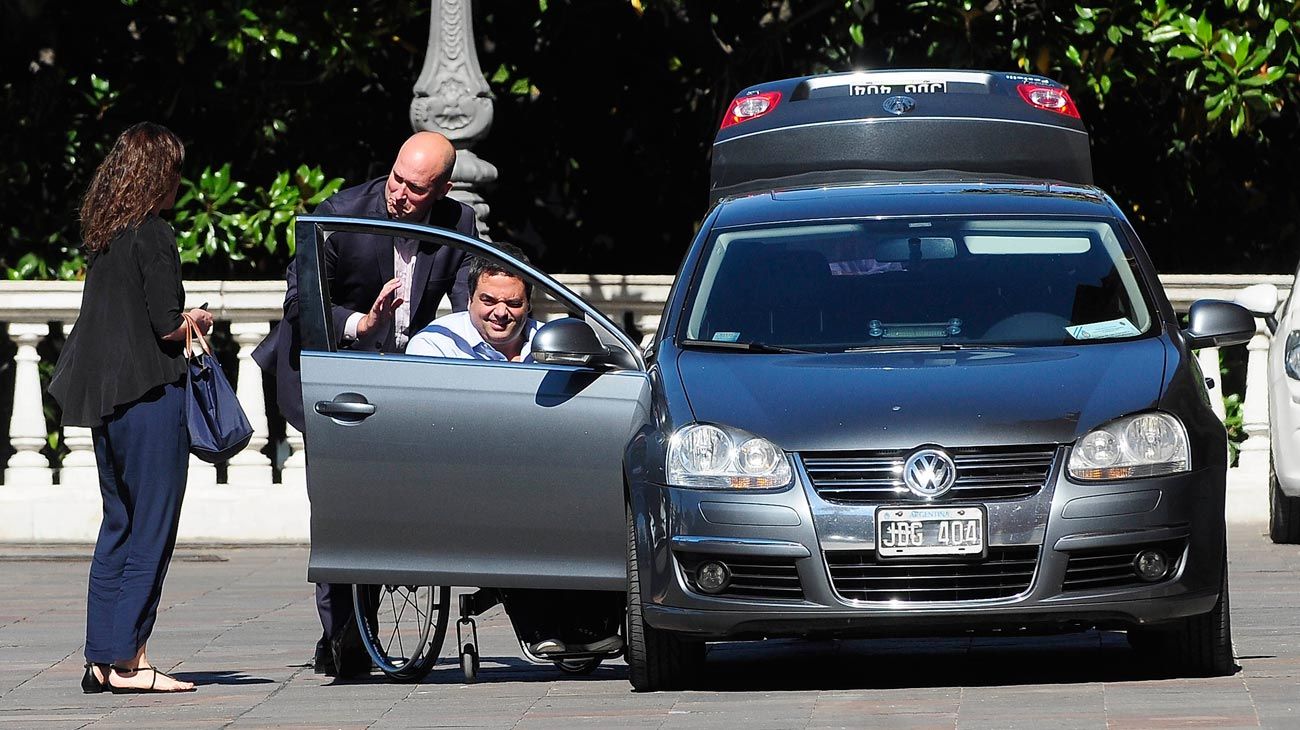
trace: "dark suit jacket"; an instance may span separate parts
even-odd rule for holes
[[[335,232],[324,243],[325,277],[329,283],[333,325],[336,336],[342,338],[346,321],[353,312],[367,313],[385,283],[394,277],[393,237]],[[433,320],[442,297],[449,296],[453,310],[462,311],[467,307],[467,257],[461,250],[421,241],[416,259],[411,288],[409,333],[417,332]],[[252,354],[262,369],[276,373],[278,405],[286,420],[301,432],[304,428],[299,367],[298,303],[296,267],[292,262],[287,271],[287,286],[283,318]],[[387,219],[384,195],[387,176],[336,193],[317,207],[316,213]],[[445,197],[431,207],[428,223],[477,238],[476,220],[472,207]],[[390,326],[381,338],[339,344],[345,348],[364,348],[387,352],[395,351],[395,335]]]

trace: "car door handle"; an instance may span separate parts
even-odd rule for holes
[[[359,394],[351,393],[338,394],[334,400],[316,402],[314,408],[317,413],[340,421],[351,422],[358,422],[376,413],[376,407]]]

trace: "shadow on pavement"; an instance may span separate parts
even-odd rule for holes
[[[171,674],[177,679],[192,682],[199,686],[206,685],[248,685],[274,683],[272,679],[261,677],[250,676],[237,671],[216,671],[214,672],[177,672]]]
[[[875,689],[1035,685],[1159,680],[1178,678],[1130,648],[1123,633],[1093,631],[1077,634],[1046,636],[925,638],[803,641],[791,639],[711,644],[702,678],[693,689],[726,692],[841,689]],[[590,675],[565,674],[555,667],[532,664],[518,657],[485,657],[477,682],[627,681],[627,667],[621,663],[603,665]],[[455,661],[444,657],[422,684],[464,684],[464,679]],[[348,682],[379,683],[387,681],[377,671],[369,677]]]
[[[1094,631],[1061,636],[891,639],[823,641],[768,641],[762,651],[748,644],[722,644],[710,649],[704,678],[697,688],[718,691],[749,691],[807,689],[873,689],[1032,685],[1140,681],[1176,678],[1167,669],[1131,650],[1123,633]]]

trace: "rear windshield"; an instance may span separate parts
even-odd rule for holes
[[[820,351],[835,351],[921,345],[1040,346],[1136,338],[1151,331],[1154,320],[1121,234],[1107,221],[1088,220],[939,218],[877,221],[816,222],[715,232],[686,310],[684,339],[737,346],[748,343]]]

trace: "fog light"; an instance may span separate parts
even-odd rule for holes
[[[729,570],[723,563],[715,561],[708,561],[701,564],[696,570],[696,583],[700,590],[706,593],[715,594],[720,593],[728,587],[731,575]]]
[[[1169,568],[1169,562],[1164,552],[1157,550],[1143,550],[1137,554],[1134,560],[1134,570],[1138,577],[1145,581],[1152,582],[1157,581],[1165,577]]]

